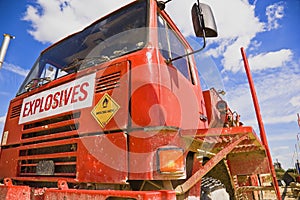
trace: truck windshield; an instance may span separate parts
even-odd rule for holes
[[[74,72],[91,67],[143,48],[147,42],[147,14],[148,12],[146,0],[139,0],[97,21],[80,32],[76,33],[57,43],[43,52],[37,60],[33,67],[18,91],[17,95],[27,92],[48,82]]]

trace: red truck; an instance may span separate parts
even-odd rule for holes
[[[211,8],[207,5],[196,2],[192,8],[192,18],[196,36],[203,38],[203,48],[194,51],[164,9],[166,3],[153,0],[137,0],[100,19],[81,31],[67,37],[51,46],[42,52],[14,98],[10,103],[1,143],[0,166],[0,199],[12,200],[69,199],[134,200],[213,199],[258,199],[263,198],[262,190],[274,190],[279,195],[277,184],[263,185],[261,176],[267,174],[274,177],[267,150],[251,127],[243,126],[238,115],[230,110],[227,103],[215,89],[202,91],[197,70],[202,67],[196,65],[194,54],[205,48],[205,37],[217,37],[217,31]]]

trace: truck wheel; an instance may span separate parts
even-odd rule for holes
[[[200,200],[230,200],[230,197],[226,190],[225,186],[222,184],[220,180],[215,179],[211,177],[204,177],[202,178],[201,187],[201,195]]]

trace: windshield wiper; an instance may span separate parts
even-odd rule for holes
[[[63,71],[69,71],[74,70],[74,72],[76,72],[81,69],[81,70],[84,69],[94,66],[107,61],[110,61],[110,58],[107,56],[101,56],[101,57],[83,58],[78,58],[74,59],[71,63],[66,66],[67,67],[62,68]]]
[[[84,59],[85,58],[75,58],[74,60],[65,67],[62,68],[63,71],[69,71],[74,69],[74,72],[77,72],[81,64]]]

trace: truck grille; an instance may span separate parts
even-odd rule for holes
[[[23,177],[30,176],[47,176],[75,178],[76,176],[76,161],[77,143],[70,143],[72,144],[67,144],[55,146],[50,146],[35,148],[28,147],[24,150],[20,150],[19,155],[19,176]]]
[[[21,146],[19,153],[19,177],[57,177],[76,178],[77,145],[77,143],[71,138],[78,137],[79,119],[81,115],[81,112],[76,112],[74,113],[68,113],[63,115],[45,119],[46,120],[30,123],[24,125],[21,138],[24,145]]]
[[[23,130],[24,130],[22,136],[23,142],[37,141],[37,138],[44,139],[52,139],[50,138],[54,137],[57,139],[60,133],[64,135],[65,137],[69,135],[74,135],[75,133],[71,131],[77,131],[79,127],[79,123],[77,119],[79,118],[81,114],[80,112],[76,112],[58,117],[52,118],[46,120],[33,123],[24,125]],[[30,140],[30,139],[34,139],[35,140]]]
[[[21,105],[15,106],[11,109],[10,119],[12,119],[20,116],[22,104]]]
[[[119,87],[120,87],[120,82],[121,72],[116,72],[108,75],[102,76],[101,77],[96,79],[96,81],[95,92],[98,93],[113,89]]]

